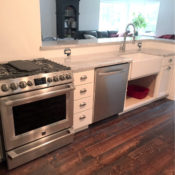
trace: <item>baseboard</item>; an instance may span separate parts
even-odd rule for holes
[[[82,131],[86,129],[88,129],[89,126],[88,125],[77,129],[73,129],[74,132],[76,133]]]
[[[171,96],[168,96],[167,99],[175,101],[175,97]]]

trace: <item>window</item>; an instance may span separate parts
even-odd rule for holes
[[[135,12],[135,15],[142,14],[143,18],[144,17],[147,24],[146,28],[141,32],[151,31],[149,32],[155,32],[156,30],[157,21],[158,17],[160,3],[159,0],[100,0],[100,15],[99,26],[99,30],[118,30],[122,32],[124,31],[127,24],[131,22],[134,16],[133,15]]]

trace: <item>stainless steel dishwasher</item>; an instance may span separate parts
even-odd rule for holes
[[[97,68],[95,72],[95,95],[94,114],[94,118],[93,122],[96,122],[111,116],[119,113],[123,111],[127,83],[128,75],[129,65],[127,62],[126,64],[122,64],[111,66]]]

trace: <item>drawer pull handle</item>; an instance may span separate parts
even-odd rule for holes
[[[84,88],[85,89],[80,90],[80,94],[83,94],[87,92],[88,91]]]
[[[86,117],[86,115],[83,115],[79,117],[80,120],[84,120]]]
[[[172,67],[168,66],[167,70],[171,70],[171,68]]]
[[[169,59],[170,64],[173,60],[171,59]]]
[[[80,104],[80,107],[85,107],[87,105],[86,102],[84,102]]]
[[[85,75],[83,76],[82,77],[81,75],[80,80],[83,81],[87,79],[87,76]]]

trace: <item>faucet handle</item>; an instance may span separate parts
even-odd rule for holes
[[[142,42],[138,42],[137,47],[138,45],[139,50],[141,50],[142,46]]]
[[[65,48],[64,50],[64,54],[66,54],[68,56],[72,55],[71,54],[71,49],[69,48]]]

